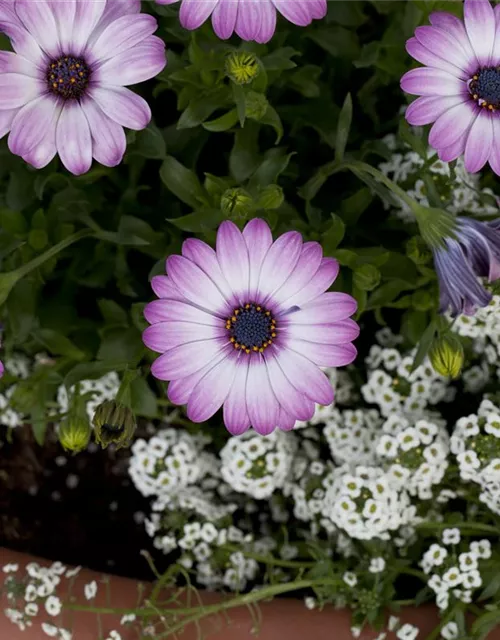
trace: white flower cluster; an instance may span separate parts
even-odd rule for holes
[[[120,380],[117,372],[111,372],[98,379],[91,380],[91,379],[80,381],[80,396],[83,397],[86,403],[86,410],[89,420],[92,421],[96,409],[103,401],[116,399],[115,398],[120,386]],[[58,390],[57,397],[60,413],[66,413],[69,408],[69,401],[68,392],[65,386],[61,385]],[[75,391],[75,387],[70,388],[70,397]]]
[[[378,411],[374,409],[363,409],[339,411],[335,409],[331,416],[327,421],[323,433],[329,446],[332,457],[336,464],[342,464],[346,463],[353,464],[370,465],[375,462],[376,454],[376,442],[379,436],[380,427],[382,420]]]
[[[369,355],[366,359],[368,378],[367,383],[360,388],[365,402],[377,404],[383,416],[387,417],[395,413],[399,413],[409,418],[415,418],[424,417],[429,405],[435,405],[442,401],[452,401],[455,389],[448,386],[447,379],[435,372],[427,358],[415,371],[411,371],[417,349],[412,350],[403,357],[396,348],[384,348],[375,344],[370,350]]]
[[[420,563],[423,570],[428,577],[428,585],[435,593],[437,606],[443,611],[458,600],[465,603],[472,603],[474,590],[482,586],[480,569],[480,559],[488,559],[491,555],[491,543],[486,539],[471,542],[465,551],[459,551],[460,537],[460,532],[458,528],[444,529],[442,536],[443,546],[435,543],[426,551]]]
[[[448,201],[446,207],[448,211],[457,214],[466,212],[477,215],[482,215],[496,213],[497,209],[494,205],[494,193],[489,189],[479,190],[479,174],[471,175],[465,169],[463,158],[459,158],[456,163],[453,176],[451,173],[449,164],[436,159],[432,162],[428,162],[435,155],[435,150],[429,147],[426,161],[406,144],[400,144],[395,135],[391,134],[382,139],[393,153],[389,161],[380,164],[379,169],[387,176],[402,187],[410,196],[423,206],[429,206],[428,189],[424,179],[426,174],[429,175],[443,201]],[[406,222],[414,222],[414,216],[406,203],[396,198],[400,206],[393,210],[395,215]]]
[[[386,420],[382,427],[382,432],[376,445],[376,452],[384,462],[383,466],[391,479],[391,487],[404,488],[412,495],[424,501],[433,497],[432,488],[441,483],[448,467],[449,437],[445,428],[427,420],[421,419],[412,424],[405,418],[396,414]]]
[[[327,481],[328,486],[322,507],[322,515],[337,527],[345,531],[350,537],[364,540],[379,539],[386,540],[390,539],[390,532],[414,522],[416,517],[416,507],[411,504],[409,495],[403,487],[396,488],[388,474],[378,467],[361,467],[351,468],[346,465],[333,471]]]
[[[23,415],[10,406],[12,397],[17,387],[17,383],[11,384],[0,393],[0,424],[10,428],[14,428],[24,425],[25,419]],[[5,359],[4,364],[6,372],[19,380],[23,380],[29,377],[31,369],[30,362],[28,358],[22,354],[16,354],[15,356]]]
[[[277,430],[267,436],[262,436],[254,431],[248,431],[240,436],[230,438],[219,454],[222,462],[221,473],[223,480],[236,491],[244,493],[257,499],[265,499],[272,495],[277,488],[282,488],[290,472],[293,459],[297,446],[295,435]]]
[[[480,500],[486,504],[492,511],[500,515],[500,408],[488,399],[483,399],[477,413],[459,419],[456,424],[450,440],[451,451],[456,456],[461,478],[466,481],[471,481],[478,484],[481,489]]]
[[[19,576],[19,566],[15,564],[4,565],[3,570],[7,575],[4,584],[4,588],[9,606],[4,612],[8,619],[22,631],[33,626],[34,617],[48,616],[47,620],[59,616],[62,610],[62,602],[56,594],[56,589],[64,578],[73,579],[81,568],[68,569],[61,562],[54,562],[50,567],[42,567],[38,563],[32,562],[26,565],[24,577]],[[41,628],[46,635],[64,640],[71,640],[72,636],[71,632],[63,628],[58,627],[47,621],[42,621]]]

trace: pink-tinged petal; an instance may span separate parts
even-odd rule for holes
[[[175,348],[168,351],[156,359],[151,368],[151,373],[157,378],[161,380],[173,380],[189,376],[202,368],[217,356],[222,350],[226,346],[226,342],[217,339],[188,343]]]
[[[246,388],[246,399],[247,411],[253,428],[262,435],[267,435],[276,429],[279,412],[279,404],[272,390],[268,374],[266,365],[263,358],[260,354],[251,354],[248,369]]]
[[[480,65],[489,65],[494,44],[496,23],[494,13],[489,0],[465,0],[464,5],[464,20],[466,31],[473,49]]]
[[[216,34],[220,39],[225,40],[229,38],[233,34],[235,27],[239,4],[238,0],[220,0],[213,11],[212,18],[212,22],[213,28]]]
[[[223,421],[228,431],[233,435],[240,435],[249,429],[250,425],[250,419],[246,407],[246,387],[250,358],[243,357],[243,353],[235,372],[233,383],[223,407]]]
[[[321,19],[325,17],[327,13],[327,4],[326,0],[309,0],[308,4],[310,13],[313,19]]]
[[[303,307],[288,314],[281,316],[279,326],[286,326],[294,324],[302,324],[304,325],[332,323],[347,319],[355,313],[357,309],[357,302],[353,297],[345,293],[339,292],[326,292],[320,296],[313,302],[308,304]]]
[[[167,273],[171,279],[184,296],[194,304],[219,316],[224,317],[230,312],[229,306],[211,279],[195,264],[186,258],[175,255],[167,258]]]
[[[326,406],[332,403],[334,398],[334,392],[331,383],[326,375],[308,358],[294,351],[284,348],[278,350],[272,346],[268,348],[273,350],[284,373],[294,387],[312,401],[322,405]]]
[[[228,334],[224,326],[205,325],[187,322],[175,322],[167,321],[154,324],[143,331],[143,343],[150,349],[157,352],[162,353],[184,344],[217,338],[223,338]]]
[[[421,67],[409,71],[403,75],[400,82],[402,90],[410,94],[419,95],[443,96],[466,95],[467,91],[467,87],[465,82],[445,71],[434,68]]]
[[[466,73],[448,61],[443,59],[428,49],[414,37],[406,41],[406,49],[410,56],[419,62],[429,67],[433,67],[444,71],[463,80],[467,80],[468,78]]]
[[[264,259],[273,242],[271,230],[265,221],[261,219],[255,218],[248,222],[243,231],[243,235],[248,249],[250,268],[249,294],[252,299],[256,296],[261,268]]]
[[[232,290],[222,272],[216,253],[207,243],[195,238],[189,238],[182,244],[182,255],[196,264],[215,284],[225,299],[234,307],[237,302]]]
[[[433,26],[420,26],[415,31],[415,37],[431,54],[441,60],[446,61],[452,65],[452,74],[463,79],[468,79],[477,69],[477,61],[468,56],[464,49],[462,49],[456,39],[443,29]],[[439,65],[430,65],[439,67]]]
[[[173,4],[177,2],[179,2],[179,0],[156,0],[157,3],[161,5],[168,5]]]
[[[482,169],[488,160],[491,152],[493,141],[493,127],[492,120],[493,116],[487,112],[483,111],[477,117],[470,130],[465,147],[464,161],[466,172],[474,173]]]
[[[491,152],[489,162],[492,169],[496,175],[500,175],[500,120],[497,118],[493,118],[493,134],[494,138]]]
[[[451,162],[462,156],[465,150],[465,146],[468,136],[468,129],[452,144],[448,146],[437,149],[439,159],[445,162]]]
[[[299,324],[295,324],[283,327],[279,332],[280,336],[284,335],[287,340],[303,340],[321,344],[336,345],[343,344],[355,340],[359,335],[360,329],[356,322],[350,319],[346,319],[338,322],[326,324],[313,324],[309,325]]]
[[[135,130],[142,130],[148,125],[151,119],[151,111],[148,104],[144,99],[125,87],[108,87],[104,88],[96,86],[92,86],[89,95],[95,100],[106,115],[119,124],[124,127]]]
[[[273,4],[284,17],[295,25],[302,26],[307,26],[312,20],[311,12],[308,6],[308,2],[304,0],[273,0]]]
[[[149,36],[145,40],[107,60],[93,72],[92,81],[104,84],[123,86],[140,83],[154,77],[166,67],[165,44],[163,40],[155,36]]]
[[[269,42],[275,33],[277,17],[276,9],[270,0],[269,1],[261,3],[261,24],[259,34],[255,37],[255,41],[262,44]]]
[[[18,109],[14,109],[10,110],[0,110],[0,139],[9,132],[14,118],[18,112]]]
[[[72,54],[78,56],[84,51],[94,30],[101,19],[107,3],[106,0],[77,0],[77,4],[76,8],[72,38]],[[111,0],[113,3],[115,0]]]
[[[186,302],[185,298],[173,283],[167,276],[162,276],[154,276],[151,281],[151,286],[154,292],[159,298]]]
[[[186,322],[195,323],[199,325],[208,325],[214,327],[222,326],[225,327],[223,320],[192,305],[186,301],[182,302],[181,301],[160,299],[152,302],[147,305],[144,310],[144,316],[150,324],[161,322],[169,321],[174,323],[179,322]]]
[[[300,291],[305,285],[309,283],[319,269],[323,256],[323,252],[320,244],[316,242],[308,242],[303,244],[301,254],[295,268],[282,286],[272,294],[272,299],[274,303],[281,304]]]
[[[264,357],[266,363],[268,374],[272,389],[276,398],[283,409],[295,419],[306,421],[311,419],[315,411],[315,403],[301,393],[293,386],[285,375],[280,366],[278,359],[272,354],[269,358],[265,352]]]
[[[92,153],[94,158],[103,165],[109,167],[117,166],[122,160],[126,149],[126,137],[122,126],[109,118],[92,98],[88,98],[80,102],[88,122],[90,128],[92,139]]]
[[[211,369],[227,356],[227,349],[223,348],[219,353],[202,368],[188,376],[174,380],[169,382],[167,396],[174,404],[183,405],[188,403],[191,394],[198,383]]]
[[[141,0],[112,0],[106,2],[106,6],[98,23],[91,33],[88,42],[90,48],[97,40],[106,28],[116,20],[125,15],[136,14],[140,12],[141,8]]]
[[[102,61],[116,56],[133,47],[154,33],[158,26],[156,19],[152,16],[147,14],[129,14],[120,17],[106,27],[95,43],[89,48],[86,56],[89,63],[95,61]]]
[[[275,241],[269,249],[263,260],[260,275],[258,289],[259,302],[264,303],[269,296],[280,288],[290,276],[294,269],[301,255],[303,243],[301,235],[295,231],[291,231],[283,234]]]
[[[290,431],[294,428],[296,421],[295,417],[286,412],[281,406],[278,417],[277,426],[280,430],[285,431]]]
[[[72,44],[72,39],[76,9],[76,0],[67,0],[63,1],[59,0],[49,0],[48,3],[51,9],[56,25],[61,52],[69,52]]]
[[[202,422],[210,418],[219,410],[226,399],[233,383],[239,358],[242,354],[235,352],[231,345],[227,347],[227,357],[216,365],[201,379],[193,390],[188,402],[187,409],[187,415],[189,419],[196,423]]]
[[[196,29],[203,24],[215,8],[219,0],[182,0],[179,17],[183,27],[190,30]]]
[[[439,117],[449,109],[464,102],[464,98],[461,96],[457,97],[453,96],[448,97],[444,96],[427,96],[425,97],[420,97],[413,101],[407,108],[405,113],[405,117],[409,124],[416,126],[420,126],[433,123]]]
[[[55,133],[55,126],[58,120],[62,110],[63,102],[54,97],[45,95],[32,101],[23,107],[18,113],[12,123],[11,132],[8,141],[8,145],[11,152],[17,155],[23,156],[27,154],[42,141],[48,129]]]
[[[14,73],[28,76],[42,80],[44,80],[44,74],[45,70],[35,64],[30,60],[21,55],[8,51],[0,51],[0,73]]]
[[[301,307],[314,300],[328,289],[334,282],[339,272],[339,264],[334,258],[323,258],[319,268],[309,283],[293,296],[289,298],[280,305],[280,312],[286,311],[295,306]]]
[[[90,169],[92,162],[92,140],[89,126],[87,120],[80,104],[75,101],[71,103],[68,100],[64,105],[57,124],[56,133],[56,146],[61,160],[66,169],[75,175],[81,175],[85,173]]]
[[[429,144],[433,147],[437,149],[451,145],[467,131],[469,130],[477,116],[478,108],[469,102],[465,102],[449,109],[437,119],[430,131],[429,138]]]
[[[338,367],[345,366],[353,362],[357,355],[357,350],[354,345],[349,343],[340,345],[322,344],[295,339],[286,339],[285,346],[309,359],[315,364],[320,367]]]
[[[249,259],[248,252],[244,237],[236,225],[230,221],[224,221],[220,226],[217,233],[216,246],[216,250],[217,258],[224,276],[235,296],[239,300],[241,304],[248,302],[249,278]]]
[[[37,169],[42,169],[50,163],[57,153],[56,140],[56,130],[58,122],[58,118],[54,118],[44,132],[42,139],[28,152],[22,156],[23,160]]]
[[[430,13],[429,19],[432,25],[437,27],[445,31],[455,38],[470,59],[478,62],[472,47],[463,22],[462,20],[455,16],[446,12],[438,12]]]
[[[13,22],[8,21],[0,17],[0,31],[6,34],[10,39],[15,52],[32,61],[36,65],[42,67],[48,64],[49,58],[42,50],[35,39],[23,25],[16,16]]]
[[[26,28],[49,57],[55,58],[62,54],[59,41],[58,31],[50,3],[46,0],[16,0],[15,9],[18,16]]]
[[[0,110],[6,110],[20,108],[43,93],[44,87],[40,81],[25,75],[14,73],[2,73],[0,76]]]
[[[255,40],[255,38],[259,35],[261,24],[260,2],[256,2],[253,0],[238,0],[238,11],[235,28],[236,34],[244,40],[249,41]],[[271,0],[263,0],[263,2],[268,2]]]

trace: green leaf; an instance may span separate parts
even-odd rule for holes
[[[143,378],[137,377],[130,385],[130,395],[131,409],[136,415],[145,417],[154,418],[158,416],[158,406],[156,396]]]
[[[201,210],[176,218],[166,220],[183,231],[196,233],[214,229],[225,219],[223,214],[220,209],[201,209]]]
[[[64,356],[74,360],[82,360],[85,356],[85,354],[65,336],[51,329],[39,329],[32,333],[34,338],[48,350],[50,354]]]
[[[488,636],[489,632],[497,628],[500,624],[500,609],[496,608],[495,609],[484,613],[476,619],[472,625],[472,631],[475,638],[482,640]]]
[[[345,149],[348,139],[352,121],[353,110],[351,94],[348,92],[339,116],[337,128],[335,152],[335,161],[340,164],[343,161]]]
[[[246,101],[245,92],[242,86],[234,83],[233,82],[232,87],[233,98],[236,106],[238,117],[240,122],[240,126],[243,128],[245,124],[246,116]]]
[[[12,235],[24,235],[27,231],[27,224],[24,216],[22,213],[3,208],[4,209],[0,209],[0,228]]]
[[[275,144],[279,144],[284,132],[282,123],[280,118],[278,114],[274,108],[270,105],[269,105],[264,116],[259,119],[259,122],[273,127],[276,133],[277,138],[276,139]]]
[[[285,154],[283,149],[271,149],[266,155],[265,159],[255,172],[250,181],[249,186],[251,188],[263,188],[273,184],[277,183],[279,177],[287,168],[294,153]]]
[[[102,315],[107,325],[121,326],[125,327],[129,325],[126,311],[119,306],[114,300],[101,299],[97,302]]]
[[[131,153],[136,153],[144,157],[154,159],[164,159],[166,155],[166,144],[160,129],[151,122],[148,127],[142,131],[137,133],[137,138],[136,143],[131,150]]]
[[[160,176],[163,182],[169,190],[181,200],[195,209],[205,197],[203,188],[194,172],[188,169],[172,156],[167,155],[160,169]]]
[[[412,372],[416,370],[424,361],[428,353],[436,333],[436,324],[433,319],[425,330],[421,337],[412,367]]]
[[[91,379],[97,379],[113,371],[119,372],[125,370],[129,367],[129,363],[127,359],[121,359],[114,361],[96,361],[88,363],[82,363],[75,366],[68,372],[64,380],[64,384],[68,390],[69,389],[82,380]]]
[[[361,291],[371,291],[379,285],[381,277],[379,269],[371,264],[364,264],[354,270],[353,280],[354,286]]]
[[[321,239],[321,243],[324,249],[325,255],[331,255],[342,241],[345,233],[345,225],[341,218],[335,214],[331,212],[332,223],[329,229],[322,234]]]
[[[394,279],[384,283],[373,292],[368,301],[367,309],[374,309],[386,306],[394,301],[402,292],[413,288],[406,281],[398,279]]]
[[[232,109],[232,110],[223,115],[216,119],[210,121],[204,122],[202,126],[207,130],[213,132],[222,132],[227,130],[235,126],[238,122],[239,118],[237,109]]]

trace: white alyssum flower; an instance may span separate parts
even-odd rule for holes
[[[374,409],[347,410],[333,410],[332,415],[326,422],[323,433],[330,448],[332,457],[336,464],[341,464],[345,463],[369,465],[375,463],[375,454],[374,445],[381,422],[380,414]]]
[[[50,637],[55,637],[59,634],[59,630],[56,626],[44,622],[40,625],[45,634]]]
[[[14,573],[18,571],[19,569],[19,565],[16,563],[11,563],[3,566],[3,572],[6,573]]]
[[[277,430],[267,436],[262,436],[254,431],[248,431],[240,436],[230,438],[220,453],[221,464],[221,474],[224,481],[236,491],[249,495],[256,499],[266,499],[278,488],[282,488],[291,470],[294,453],[297,448],[297,442],[295,434]]]
[[[94,580],[84,586],[84,594],[86,599],[89,600],[95,598],[98,589],[97,582]]]
[[[400,627],[396,633],[396,637],[400,640],[415,640],[419,634],[419,630],[416,626],[406,623]]]
[[[49,596],[45,602],[45,608],[47,612],[50,616],[58,616],[62,609],[62,604],[59,598],[55,596]]]
[[[356,586],[358,581],[356,576],[354,573],[350,572],[345,572],[342,578],[345,583],[349,586],[351,587],[355,587]]]
[[[459,632],[458,626],[456,622],[450,621],[444,625],[441,629],[441,636],[446,640],[454,640],[458,638]]]
[[[369,567],[369,571],[372,573],[380,573],[384,571],[386,564],[385,559],[381,557],[377,557],[371,559]]]
[[[120,380],[117,372],[110,372],[98,379],[93,380],[89,379],[80,381],[80,396],[84,398],[86,406],[87,417],[92,421],[96,409],[103,401],[116,399],[115,398],[120,386]],[[57,397],[60,413],[66,413],[69,408],[70,399],[71,395],[75,392],[75,387],[70,388],[70,396],[68,398],[68,392],[65,386],[61,385],[58,390]]]
[[[136,615],[132,613],[130,614],[123,615],[120,621],[120,625],[125,625],[133,623],[136,619]]]
[[[460,529],[456,528],[447,528],[442,531],[442,538],[443,544],[448,545],[456,545],[460,542],[461,538]]]
[[[305,606],[308,610],[312,610],[316,608],[317,604],[317,602],[315,598],[309,596],[304,598],[304,602]]]

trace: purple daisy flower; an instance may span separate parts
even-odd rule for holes
[[[408,93],[420,96],[406,110],[406,120],[413,125],[424,125],[433,123],[429,137],[429,144],[436,149],[441,160],[449,162],[464,154],[465,167],[468,172],[478,172],[488,161],[495,173],[500,175],[500,4],[493,9],[488,0],[464,0],[464,21],[446,12],[435,12],[430,15],[431,26],[418,27],[413,38],[407,41],[406,49],[414,59],[427,66],[414,69],[405,74],[401,80],[401,88]]]
[[[297,26],[307,26],[315,19],[321,19],[325,17],[327,10],[327,0],[181,0],[180,19],[182,26],[191,30],[198,29],[212,14],[212,23],[214,30],[218,37],[224,40],[229,38],[234,32],[244,40],[265,43],[269,41],[274,34],[276,26],[276,12],[278,11],[288,20]],[[156,0],[160,4],[173,4],[179,0]]]
[[[144,343],[151,349],[162,354],[152,365],[152,374],[159,379],[169,381],[168,396],[174,404],[187,404],[187,415],[194,422],[206,421],[223,405],[224,424],[232,434],[241,434],[251,426],[261,434],[269,434],[277,427],[284,430],[293,429],[296,420],[309,420],[314,413],[316,403],[328,406],[333,400],[333,388],[320,367],[336,367],[350,364],[358,354],[352,342],[359,334],[359,327],[350,317],[356,310],[356,301],[348,294],[337,292],[326,292],[340,271],[336,260],[323,257],[321,246],[316,242],[303,243],[301,235],[294,231],[287,232],[273,242],[271,231],[263,220],[253,219],[240,231],[234,223],[226,221],[218,228],[216,250],[196,238],[184,241],[181,256],[175,255],[167,259],[167,276],[155,276],[152,281],[153,290],[160,299],[152,302],[145,308],[145,316],[150,325],[143,334]]]
[[[443,237],[444,244],[434,249],[434,259],[440,287],[440,312],[444,313],[450,308],[452,316],[462,314],[473,315],[478,307],[483,307],[488,305],[492,297],[478,281],[478,277],[488,278],[489,283],[500,278],[500,219],[489,223],[480,222],[472,219],[459,217],[454,232],[455,237]]]
[[[64,167],[77,176],[89,170],[93,157],[104,166],[115,166],[121,162],[127,145],[123,127],[138,130],[145,128],[151,119],[150,107],[142,98],[125,87],[152,78],[162,70],[166,64],[163,40],[153,35],[158,23],[152,16],[139,14],[141,0],[0,0],[0,30],[10,38],[15,52],[0,51],[0,138],[10,131],[8,142],[10,150],[38,169],[46,166],[58,152]]]

